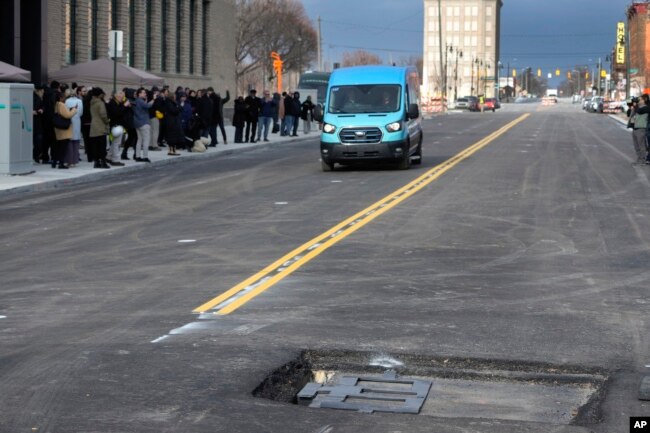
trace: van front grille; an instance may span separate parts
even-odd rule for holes
[[[366,128],[345,128],[340,131],[339,136],[341,143],[352,144],[375,144],[381,142],[382,137],[382,133],[380,129],[375,127],[370,127]]]

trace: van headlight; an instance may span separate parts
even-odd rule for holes
[[[386,130],[389,132],[396,132],[401,130],[402,128],[402,122],[394,122],[387,125],[386,126]]]
[[[334,133],[336,129],[337,128],[333,125],[325,123],[323,126],[323,132],[330,134]]]

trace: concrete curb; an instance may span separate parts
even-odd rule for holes
[[[215,148],[211,148],[203,153],[190,153],[184,152],[179,156],[168,156],[164,150],[160,152],[149,152],[151,163],[137,163],[133,162],[121,167],[114,167],[104,170],[93,169],[90,163],[82,163],[83,167],[77,167],[66,170],[51,169],[47,165],[42,167],[35,165],[35,171],[22,175],[12,175],[0,176],[0,198],[16,194],[49,191],[90,182],[127,173],[144,170],[151,168],[180,163],[199,158],[208,159],[229,155],[263,149],[295,144],[316,138],[317,134],[310,135],[287,138],[274,137],[274,141],[238,144],[220,144]],[[57,178],[46,179],[50,175]],[[157,157],[158,153],[162,154]]]

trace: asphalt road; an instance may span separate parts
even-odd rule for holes
[[[508,105],[495,113],[456,113],[425,120],[424,163],[405,172],[387,167],[342,168],[328,174],[320,171],[317,139],[215,158],[156,167],[46,192],[0,197],[0,432],[66,433],[71,432],[374,432],[598,432],[628,432],[629,416],[650,415],[650,403],[636,399],[642,376],[650,373],[650,194],[650,167],[634,166],[631,133],[608,116],[586,113],[566,102],[548,108],[537,104]],[[410,363],[462,362],[509,373],[542,366],[544,371],[602,375],[606,380],[588,416],[566,425],[552,421],[500,417],[488,389],[481,416],[459,404],[450,416],[367,413],[308,408],[252,395],[271,373],[300,357],[300,353],[336,359],[331,365],[366,367],[358,360],[381,355]],[[294,270],[224,316],[216,308],[197,315],[193,310],[237,285],[342,222],[424,175],[428,182],[397,205],[360,225],[311,257],[301,254]],[[461,154],[477,142],[481,148]],[[511,399],[526,400],[515,392]]]

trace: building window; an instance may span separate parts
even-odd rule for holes
[[[166,36],[168,31],[167,26],[168,22],[167,18],[168,14],[168,0],[161,0],[161,22],[160,35],[161,45],[160,70],[163,72],[167,72],[167,51],[168,47],[167,40]]]
[[[486,16],[491,17],[492,15],[492,8],[491,6],[487,6],[486,9]]]
[[[184,27],[183,22],[183,0],[176,0],[176,32],[175,55],[175,72],[180,74],[181,70],[181,35]]]
[[[151,70],[152,61],[152,42],[151,44],[152,36],[152,11],[151,0],[145,0],[144,9],[145,7],[145,19],[144,38],[145,42],[144,51],[144,66],[145,70]]]
[[[135,0],[128,0],[128,10],[129,14],[128,31],[129,35],[128,44],[129,46],[127,56],[127,65],[134,66],[135,62],[135,38],[136,36],[135,31],[136,11],[135,4]]]
[[[65,64],[76,64],[76,22],[77,0],[70,0],[65,3]]]
[[[438,10],[436,6],[429,6],[428,11],[428,15],[431,17],[437,17],[438,15]]]
[[[89,56],[92,61],[98,58],[98,0],[91,0],[89,4],[88,16],[89,34]]]
[[[110,20],[109,25],[109,29],[114,30],[118,30],[119,28],[118,18],[119,14],[119,1],[117,0],[112,0],[109,4],[109,18]]]
[[[488,37],[486,37],[485,41],[486,47],[491,47],[492,45],[492,39],[489,35]]]
[[[196,0],[190,0],[190,4],[189,13],[190,13],[188,30],[189,32],[189,73],[193,75],[195,70],[194,65],[195,35],[195,31],[196,7]]]
[[[491,32],[492,30],[492,22],[486,22],[486,30],[487,32]]]
[[[202,75],[208,75],[208,36],[209,30],[208,26],[209,20],[209,12],[210,4],[208,1],[204,1],[203,4],[202,27],[203,30],[202,35],[201,59],[202,67]]]

